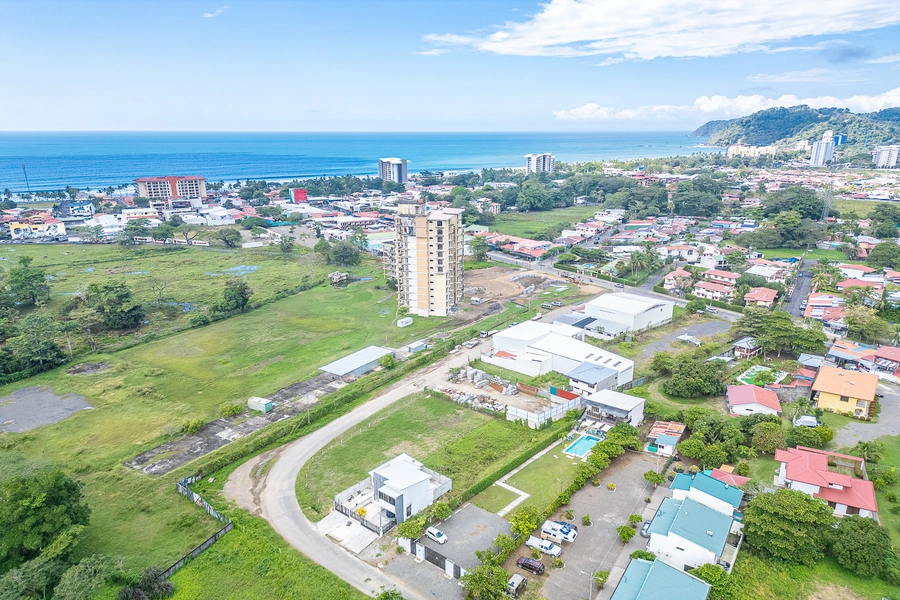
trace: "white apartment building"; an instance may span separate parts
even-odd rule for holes
[[[835,145],[833,139],[824,139],[814,142],[812,146],[810,161],[810,166],[817,167],[825,166],[832,158],[833,156]]]
[[[549,172],[553,172],[555,164],[555,157],[548,153],[543,153],[539,154],[529,154],[525,155],[526,161],[526,173]]]
[[[407,171],[408,162],[407,159],[403,159],[395,158],[383,158],[378,161],[378,175],[381,179],[401,184],[407,184],[408,169]]]
[[[872,153],[873,161],[878,168],[890,168],[897,167],[900,162],[900,145],[893,145],[889,146],[880,146],[875,148]]]
[[[206,179],[200,176],[167,176],[165,177],[144,177],[133,180],[136,186],[137,196],[151,199],[164,200],[175,197],[189,199],[205,199],[207,194]]]
[[[739,143],[728,146],[726,153],[726,157],[729,159],[736,157],[746,157],[753,158],[765,155],[774,155],[776,151],[776,145],[762,146],[757,146],[744,144],[739,142]]]
[[[464,210],[451,208],[427,211],[425,206],[414,201],[401,201],[398,206],[398,212],[393,254],[393,275],[397,283],[399,305],[408,307],[410,314],[421,316],[447,316],[461,301],[464,288],[463,279],[464,236],[462,216]]]

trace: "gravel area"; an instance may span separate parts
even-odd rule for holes
[[[11,394],[0,399],[0,431],[9,432],[24,432],[42,426],[58,422],[81,410],[92,409],[82,396],[74,394],[59,396],[51,389],[34,386],[17,390]]]

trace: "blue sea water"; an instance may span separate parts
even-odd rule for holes
[[[697,147],[703,139],[691,137],[687,132],[498,133],[230,133],[40,132],[28,133],[0,132],[0,190],[26,191],[25,166],[30,190],[52,190],[72,186],[83,189],[130,183],[135,177],[163,175],[202,175],[211,180],[260,179],[270,180],[351,174],[356,175],[375,174],[378,157],[397,156],[408,159],[410,172],[494,168],[524,165],[524,154],[535,152],[551,152],[562,162],[608,159],[647,158],[690,154],[714,149]]]

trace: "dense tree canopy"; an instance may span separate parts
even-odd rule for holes
[[[764,555],[789,562],[811,565],[823,557],[835,519],[832,515],[832,510],[825,501],[796,490],[782,489],[775,492],[759,494],[749,503],[743,518],[746,541]]]
[[[839,519],[837,528],[834,532],[829,553],[844,567],[863,577],[870,577],[877,576],[882,570],[885,558],[891,551],[890,535],[887,529],[879,524],[873,519],[852,515]]]

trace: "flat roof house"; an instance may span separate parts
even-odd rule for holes
[[[732,415],[767,414],[777,415],[781,414],[781,407],[779,399],[775,392],[755,385],[728,385],[727,390],[727,404]]]
[[[613,593],[611,600],[706,600],[710,594],[711,585],[660,560],[652,561],[641,559],[631,559],[621,579]]]
[[[733,485],[715,478],[710,474],[700,472],[696,474],[678,473],[670,486],[674,499],[679,500],[690,498],[718,512],[736,519],[740,518],[740,509],[744,494],[743,491]],[[740,529],[740,524],[736,522],[732,524],[732,533]]]
[[[649,528],[650,540],[647,546],[647,550],[657,555],[658,559],[678,568],[691,569],[706,563],[718,564],[730,572],[737,553],[738,536],[730,536],[733,519],[688,497],[679,500],[668,498],[664,499],[653,519]]]
[[[791,489],[801,491],[815,497],[824,499],[832,507],[834,516],[855,515],[873,518],[877,515],[877,504],[873,485],[871,481],[849,475],[864,472],[864,460],[857,457],[799,446],[785,450],[776,450],[775,460],[781,463],[776,480],[776,484]]]
[[[379,360],[384,356],[389,354],[393,356],[393,351],[388,349],[377,346],[370,346],[319,368],[324,372],[329,373],[338,377],[345,377],[347,376],[358,377],[376,368],[379,364]]]
[[[878,380],[878,375],[847,370],[822,365],[818,372],[812,388],[817,407],[822,409],[860,417],[874,417],[876,410],[876,395]]]
[[[616,422],[624,421],[636,427],[643,421],[644,399],[610,390],[602,390],[583,397],[583,403],[587,409],[587,416],[592,419]]]
[[[674,302],[665,300],[645,297],[627,293],[606,293],[585,304],[585,314],[597,319],[601,319],[625,325],[628,331],[639,332],[670,322],[673,315]]]

